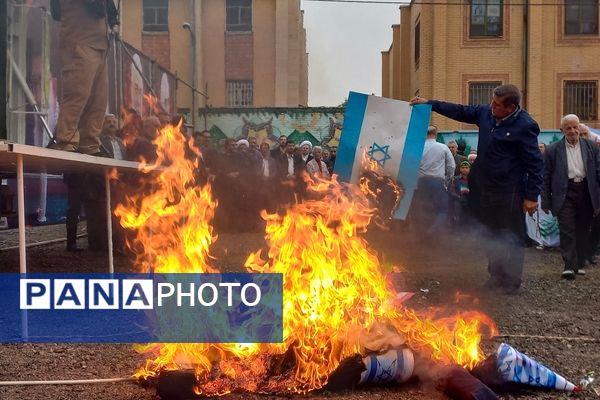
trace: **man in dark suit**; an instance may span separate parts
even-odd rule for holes
[[[485,242],[490,278],[485,284],[486,288],[510,295],[517,294],[521,284],[525,250],[525,223],[524,212],[532,214],[539,208],[537,203],[542,184],[543,160],[539,150],[537,137],[540,131],[538,124],[520,105],[521,93],[514,85],[506,84],[495,87],[490,104],[478,105],[463,105],[440,101],[423,99],[418,96],[411,100],[411,105],[429,103],[433,111],[457,121],[477,125],[479,129],[477,155],[469,176],[470,199],[478,216],[486,228]]]
[[[284,135],[280,135],[278,140],[279,144],[278,146],[274,147],[271,151],[271,157],[275,159],[276,159],[282,155],[285,155],[286,150],[287,140],[288,138]]]
[[[256,195],[259,211],[265,209],[272,214],[275,210],[276,204],[274,197],[277,191],[275,185],[278,172],[277,160],[275,158],[271,157],[269,144],[266,142],[262,142],[259,147],[261,156],[258,168],[258,184],[256,188]]]
[[[294,203],[295,197],[297,195],[298,200],[302,198],[305,190],[302,175],[306,168],[305,164],[301,157],[295,153],[295,141],[288,139],[286,146],[286,153],[278,156],[277,161],[277,168],[281,186],[280,197],[280,204],[289,204]]]
[[[544,184],[542,195],[542,207],[545,211],[551,210],[558,220],[560,231],[560,244],[561,254],[565,264],[562,278],[572,280],[577,274],[581,275],[585,274],[584,266],[589,232],[592,218],[600,208],[600,152],[596,144],[579,136],[579,118],[572,113],[563,117],[561,121],[561,129],[565,138],[546,147],[545,155]]]
[[[455,167],[454,176],[459,176],[460,174],[460,167],[462,163],[462,162],[467,161],[467,157],[463,156],[465,155],[458,154],[458,145],[456,141],[454,140],[450,140],[447,144],[447,146],[451,152],[455,162]]]
[[[118,127],[116,115],[110,114],[106,114],[104,121],[102,131],[100,138],[101,144],[101,152],[103,152],[111,158],[119,160],[125,160],[126,150],[121,139],[117,137]]]

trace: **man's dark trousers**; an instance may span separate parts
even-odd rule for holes
[[[416,229],[419,235],[429,235],[444,229],[448,216],[448,194],[445,187],[445,180],[441,178],[423,176],[419,178],[416,192],[413,201],[413,220],[416,225]]]
[[[490,281],[493,286],[509,289],[518,289],[521,283],[525,250],[525,216],[522,209],[523,197],[517,190],[510,193],[503,193],[493,192],[483,189],[480,195],[480,203],[481,219],[487,229],[485,240],[485,247],[488,260],[488,271],[490,275]]]
[[[67,247],[72,248],[76,247],[77,235],[77,228],[78,224],[84,197],[84,188],[83,190],[84,177],[82,173],[64,173],[64,182],[67,186],[67,202],[68,207],[66,215]]]
[[[569,181],[565,201],[560,210],[557,216],[560,230],[560,244],[561,254],[565,264],[565,269],[571,269],[576,271],[584,268],[585,261],[587,253],[589,232],[593,213],[593,208],[590,197],[587,183],[584,179],[582,182],[577,182]]]

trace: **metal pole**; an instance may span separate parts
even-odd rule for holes
[[[27,274],[26,253],[25,219],[24,192],[23,154],[17,154],[17,191],[18,213],[19,252],[20,274]],[[27,310],[21,310],[21,317],[22,339],[26,341],[28,338],[28,317]]]
[[[23,157],[23,154],[17,154],[17,190],[18,212],[18,223],[19,245],[19,251],[20,273],[23,274],[27,273],[26,256],[26,246],[25,223],[24,189]]]
[[[123,42],[121,38],[116,32],[112,31],[111,36],[117,41],[121,44],[121,48],[127,55],[132,62],[133,65],[142,78],[144,82],[153,96],[157,98],[158,97],[154,90],[150,81],[146,76],[139,66],[135,63],[134,58],[132,54],[127,47],[127,45]]]
[[[31,91],[11,52],[7,49],[7,54],[11,69],[20,84],[24,94],[30,104],[34,108],[34,113],[38,115],[46,132],[50,139],[50,141],[54,139],[51,131],[43,115],[38,107],[35,97]]]
[[[194,130],[198,127],[196,125],[197,117],[196,95],[197,87],[197,67],[196,44],[196,38],[195,31],[196,27],[195,22],[196,20],[195,15],[196,9],[195,5],[195,1],[192,1],[192,23],[184,23],[183,28],[189,31],[191,40],[192,50],[192,66],[191,108],[191,115],[192,123]]]
[[[113,245],[112,236],[112,222],[111,201],[109,169],[105,170],[105,180],[106,202],[106,207],[107,229],[107,234],[109,269],[109,273],[112,274],[114,273]]]
[[[94,379],[66,380],[59,380],[37,381],[0,381],[0,386],[20,386],[43,385],[72,385],[91,384],[112,383],[125,382],[129,382],[136,383],[135,378],[131,377],[127,377],[123,378],[116,378]]]
[[[197,63],[196,48],[196,44],[195,33],[190,30],[192,37],[192,69],[193,67],[192,75],[192,85],[194,88],[192,91],[192,125],[194,126],[194,130],[196,130],[197,126],[196,124],[197,116],[196,93],[197,81]],[[195,30],[195,24],[193,28]]]

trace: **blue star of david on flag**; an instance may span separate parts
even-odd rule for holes
[[[378,360],[377,361],[377,365],[378,363],[377,369],[379,372],[376,377],[379,382],[387,382],[391,381],[394,377],[394,375],[396,368],[396,362],[398,361],[394,360],[393,362],[386,366],[383,364]]]
[[[376,161],[381,167],[384,167],[387,160],[391,159],[391,156],[389,154],[389,145],[382,146],[375,142],[369,147],[369,151],[367,153],[371,159]]]

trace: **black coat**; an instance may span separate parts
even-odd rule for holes
[[[520,108],[499,123],[492,114],[490,105],[463,105],[431,100],[432,110],[451,119],[471,124],[476,124],[479,128],[477,157],[470,174],[470,181],[480,186],[482,190],[498,193],[511,193],[517,190],[523,194],[524,198],[533,201],[537,201],[542,186],[543,164],[543,159],[538,147],[539,126],[527,112]]]
[[[156,151],[156,146],[148,139],[144,137],[140,136],[134,142],[132,146],[128,149],[127,156],[127,160],[138,161],[144,160],[148,163],[154,163],[158,157]]]
[[[280,179],[286,179],[288,174],[288,162],[286,154],[282,154],[277,158],[278,172]],[[294,172],[297,177],[306,169],[306,165],[300,156],[295,155],[293,156],[294,164]]]
[[[107,135],[101,135],[100,137],[101,145],[102,149],[112,158],[115,158],[115,154],[114,154],[112,142],[111,138]],[[121,139],[117,137],[116,140],[119,147],[120,148],[123,159],[127,159],[127,153],[124,145]]]
[[[564,203],[566,197],[568,185],[568,169],[566,147],[566,140],[564,138],[546,147],[545,153],[544,180],[542,195],[542,208],[551,210],[554,215],[556,216]],[[586,174],[586,180],[593,208],[596,210],[600,209],[600,151],[598,145],[589,140],[580,138],[580,143],[583,162]]]

